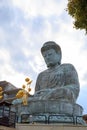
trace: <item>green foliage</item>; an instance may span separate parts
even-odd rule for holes
[[[87,35],[87,0],[68,0],[67,9],[67,10],[70,16],[71,15],[74,19],[75,20],[74,23],[74,27],[77,29],[85,29]]]

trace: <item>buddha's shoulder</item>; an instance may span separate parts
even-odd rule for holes
[[[41,72],[41,74],[40,72],[38,76],[42,77],[42,76],[46,75],[44,76],[48,75],[48,73],[60,72],[65,71],[66,72],[71,71],[75,71],[75,67],[71,64],[69,63],[66,63],[62,64],[58,66],[52,70],[51,69],[47,69]]]
[[[67,63],[63,63],[65,64],[61,64],[60,67],[61,68],[67,71],[70,70],[76,70],[73,64]]]
[[[39,73],[39,76],[43,75],[47,75],[45,74],[48,73],[48,69],[45,70]]]
[[[53,69],[47,69],[43,71],[40,73],[41,75],[47,73],[51,72],[52,71],[64,69],[65,70],[70,69],[74,70],[72,69],[75,69],[74,65],[69,63],[64,63],[60,65],[59,65]]]
[[[75,68],[73,64],[68,63],[64,63],[59,66],[62,67],[69,68],[67,67],[71,68]]]

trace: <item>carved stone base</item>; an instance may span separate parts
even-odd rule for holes
[[[19,120],[18,122],[21,122],[21,115],[25,115],[23,116],[27,118],[23,119],[23,120],[28,119],[29,122],[30,122],[29,120],[31,120],[29,116],[31,115],[33,120],[32,119],[32,123],[34,120],[34,122],[38,122],[38,120],[43,121],[41,122],[45,121],[50,122],[48,121],[52,122],[56,122],[59,123],[59,122],[63,123],[78,124],[84,124],[84,122],[81,116],[82,116],[83,108],[79,105],[74,103],[74,104],[68,102],[55,100],[46,100],[48,101],[42,100],[34,100],[36,101],[32,100],[34,101],[29,101],[28,105],[26,106],[22,105],[22,103],[15,104],[15,106],[13,107],[15,107],[17,111],[16,112],[18,116]],[[44,119],[46,116],[46,120]]]
[[[56,100],[50,100],[44,101],[45,100],[40,101],[42,100],[38,101],[40,100],[36,101],[29,102],[28,109],[29,107],[29,113],[32,114],[46,113],[55,114],[55,113],[58,114],[66,114],[70,115],[81,116],[83,111],[83,109],[80,105],[76,104],[72,104],[68,102],[62,101],[61,102]]]

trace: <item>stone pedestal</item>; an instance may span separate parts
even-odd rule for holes
[[[25,115],[27,119],[28,122],[30,119],[31,114],[32,116],[32,122],[36,122],[40,121],[48,123],[52,122],[56,123],[54,122],[58,123],[61,122],[59,123],[80,124],[84,124],[84,122],[82,118],[82,116],[83,108],[79,105],[74,103],[74,104],[68,102],[62,101],[61,102],[57,100],[34,100],[36,101],[32,100],[34,101],[29,101],[28,105],[27,106],[23,106],[20,102],[20,104],[16,104],[16,109],[18,106],[19,123],[21,120],[21,115]]]
[[[29,107],[29,113],[34,114],[44,113],[57,114],[66,114],[70,115],[81,116],[83,111],[83,108],[79,105],[74,103],[74,104],[68,102],[62,101],[61,102],[57,100],[46,100],[48,101],[44,100],[40,101],[38,99],[37,101],[33,101],[29,102],[28,109]]]
[[[83,108],[79,105],[74,103],[74,104],[68,102],[62,101],[61,102],[57,100],[50,100],[44,101],[45,100],[40,101],[42,100],[38,101],[40,100],[36,101],[29,102],[28,109],[29,107],[29,113],[32,115],[37,115],[37,116],[34,116],[33,119],[37,121],[38,120],[44,120],[42,119],[44,118],[39,116],[38,118],[38,115],[42,115],[46,116],[48,118],[48,122],[56,122],[76,124],[84,124],[84,122],[81,116],[82,116]]]

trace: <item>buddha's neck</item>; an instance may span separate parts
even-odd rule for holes
[[[48,65],[48,69],[53,69],[61,65],[58,63],[54,64],[52,66],[52,63],[49,67]]]

